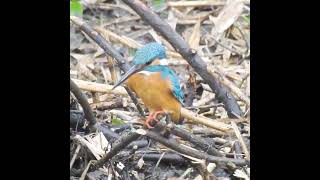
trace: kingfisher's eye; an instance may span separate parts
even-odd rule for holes
[[[148,65],[149,65],[153,62],[151,61],[150,61],[145,64]]]

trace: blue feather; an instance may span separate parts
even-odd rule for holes
[[[134,64],[145,64],[157,58],[161,59],[166,58],[166,52],[164,46],[156,42],[152,42],[147,44],[141,48],[137,50],[134,58],[133,61]]]
[[[169,68],[168,66],[159,65],[156,65],[152,66],[148,66],[144,68],[145,71],[154,72],[161,72],[161,76],[163,79],[167,79],[168,76],[172,84],[172,88],[171,90],[173,94],[179,102],[183,105],[184,105],[183,100],[184,102],[184,94],[180,87],[180,85],[179,80],[177,76],[174,72],[174,71]]]

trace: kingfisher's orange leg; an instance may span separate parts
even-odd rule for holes
[[[145,125],[150,129],[155,128],[148,123],[152,122],[154,120],[158,122],[157,117],[158,114],[165,113],[164,111],[158,111],[151,113],[147,119],[146,118]]]
[[[150,113],[145,122],[145,124],[149,129],[154,128],[149,124],[153,119],[154,118],[153,115],[155,113]]]

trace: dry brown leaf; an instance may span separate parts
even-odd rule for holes
[[[202,1],[170,1],[166,4],[168,4],[168,6],[175,7],[192,7],[209,6],[219,6],[225,4],[225,2],[224,1],[210,0],[204,0]]]
[[[168,17],[168,21],[167,21],[169,25],[170,25],[173,30],[177,29],[176,28],[176,26],[178,19],[177,19],[172,11],[169,11]]]
[[[244,5],[242,0],[234,0],[230,1],[230,0],[227,3],[227,4],[222,10],[218,16],[218,17],[214,19],[215,26],[214,31],[215,29],[215,33],[222,33],[232,25],[238,18],[242,12],[243,11],[243,7]]]
[[[80,75],[84,76],[83,80],[84,79],[87,79],[91,81],[96,81],[97,79],[95,75],[93,75],[93,74],[87,66],[79,62],[76,67],[76,68]]]
[[[140,170],[144,164],[144,162],[143,158],[140,158],[137,164],[137,165],[139,168]]]
[[[198,21],[195,25],[193,29],[193,31],[188,41],[188,42],[190,46],[190,48],[197,50],[199,46],[201,32],[200,31],[200,25],[201,23],[199,19]]]
[[[92,63],[92,55],[90,54],[81,54],[75,53],[71,53],[69,54],[79,62],[77,63],[83,63],[81,64],[86,65]]]

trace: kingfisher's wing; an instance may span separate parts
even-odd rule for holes
[[[172,70],[168,68],[169,72],[169,74],[170,80],[172,84],[172,88],[171,90],[173,94],[182,105],[184,105],[183,100],[184,102],[184,94],[181,88],[180,87],[179,79],[178,78],[176,74]]]

